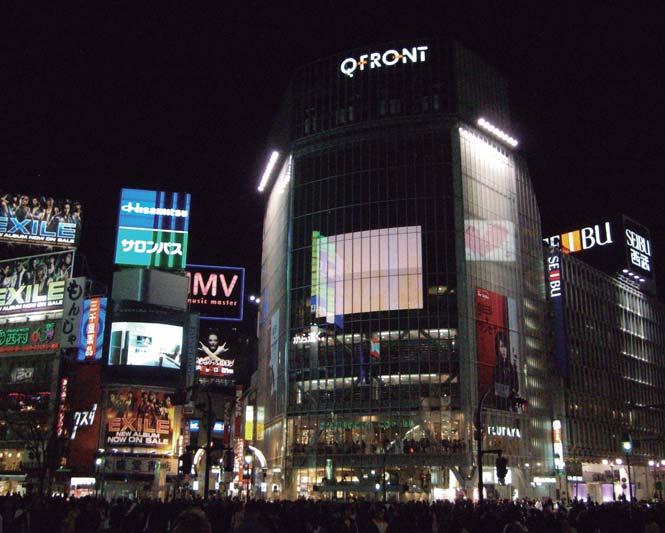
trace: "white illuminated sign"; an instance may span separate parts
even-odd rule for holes
[[[505,437],[512,438],[521,438],[521,434],[519,428],[513,428],[502,426],[488,426],[487,432],[489,436]]]
[[[647,238],[630,229],[625,229],[626,244],[629,249],[629,256],[631,265],[651,273],[651,243]]]
[[[555,235],[545,239],[543,239],[545,243],[552,247],[565,249],[568,253],[573,253],[587,250],[597,246],[604,246],[613,243],[610,222],[605,222],[604,226],[599,224],[590,227],[586,227],[559,235]]]
[[[552,425],[553,436],[554,458],[555,468],[558,470],[563,470],[565,466],[565,462],[563,458],[562,430],[562,425],[560,420],[553,420]]]
[[[312,331],[308,333],[304,333],[296,335],[292,338],[292,344],[297,345],[302,344],[317,343],[321,338],[319,335],[318,331]]]
[[[78,429],[82,427],[88,427],[93,425],[97,407],[95,403],[89,411],[78,411],[74,413],[74,422],[73,427],[70,438],[71,440],[75,439]]]
[[[363,71],[367,68],[370,69],[393,66],[401,62],[402,64],[424,62],[426,59],[426,52],[429,46],[418,46],[410,48],[402,48],[401,52],[395,49],[390,49],[383,52],[374,52],[360,55],[357,59],[353,57],[349,57],[343,60],[340,65],[340,71],[345,75],[349,77],[353,77],[356,70]]]

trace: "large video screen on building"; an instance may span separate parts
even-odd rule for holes
[[[55,199],[51,197],[14,193],[0,192],[0,241],[10,242],[25,245],[43,245],[75,248],[80,238],[82,220],[82,208],[80,203],[65,199]]]
[[[186,264],[191,197],[189,193],[166,192],[123,188],[121,194],[115,255],[115,263],[121,265],[151,267],[167,269],[184,269]]]
[[[199,347],[196,359],[196,369],[200,381],[221,384],[233,384],[236,378],[236,366],[237,348],[229,335],[225,335],[223,331],[216,327],[211,323],[201,321]]]
[[[311,299],[312,311],[317,318],[325,318],[332,323],[335,316],[353,313],[407,309],[419,309],[423,307],[422,252],[421,225],[370,230],[330,236],[326,236],[315,230],[312,236],[312,280]]]
[[[199,313],[202,319],[226,321],[241,321],[243,317],[243,308],[245,269],[240,267],[231,267],[189,264],[186,273],[189,279],[188,303],[190,307],[190,311]]]
[[[64,251],[54,253],[23,257],[9,260],[0,261],[0,316],[4,316],[58,310],[62,308],[65,290],[66,281],[72,277],[74,261],[74,251]]]
[[[177,325],[143,322],[113,322],[111,326],[109,353],[109,365],[122,365],[156,367],[175,369],[179,369],[181,364],[183,337],[183,327]]]
[[[519,397],[519,371],[520,367],[519,340],[517,325],[517,307],[514,299],[483,288],[478,287],[475,294],[476,312],[476,339],[478,370],[478,389],[481,396],[488,390],[492,390],[486,406],[507,411],[515,410],[512,400]]]
[[[132,447],[152,448],[157,451],[166,452],[171,450],[174,433],[174,410],[170,396],[164,393],[138,388],[124,388],[109,392],[105,421],[105,442],[107,446],[115,448]]]

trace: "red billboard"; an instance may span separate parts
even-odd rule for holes
[[[477,287],[475,295],[476,311],[476,340],[478,371],[478,388],[480,397],[490,389],[486,405],[502,410],[514,410],[512,400],[519,397],[519,340],[517,332],[517,308],[513,299],[486,289]]]

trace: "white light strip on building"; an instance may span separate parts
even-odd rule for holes
[[[292,164],[292,156],[290,156],[285,167],[282,172],[280,177],[276,185],[277,188],[280,193],[284,192],[285,189],[291,178]]]
[[[279,151],[273,151],[271,155],[265,170],[262,176],[258,189],[259,192],[263,192],[271,175],[273,169],[276,163],[279,156]]]
[[[478,126],[514,148],[518,145],[518,141],[514,138],[481,117],[477,122]]]
[[[488,155],[496,156],[502,163],[510,160],[507,154],[495,144],[491,143],[476,132],[460,127],[458,129],[461,137],[466,139],[474,143],[476,147],[478,147],[485,151],[484,155],[490,156]],[[492,158],[487,160],[492,161]]]

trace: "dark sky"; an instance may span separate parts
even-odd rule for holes
[[[603,3],[571,2],[471,2],[429,10],[412,2],[398,9],[387,3],[313,2],[303,8],[263,7],[266,2],[220,3],[217,10],[175,10],[156,2],[150,11],[139,3],[84,3],[67,10],[47,4],[18,3],[4,12],[6,36],[0,67],[3,77],[2,157],[0,161],[0,190],[77,198],[84,202],[85,222],[82,249],[98,278],[110,278],[115,219],[120,186],[190,191],[192,195],[190,260],[199,263],[240,265],[248,267],[248,290],[258,289],[263,198],[254,191],[267,156],[266,136],[295,65],[365,43],[451,33],[510,77],[514,133],[526,158],[541,207],[544,234],[549,235],[626,213],[651,228],[657,262],[665,249],[664,193],[665,7],[656,0],[612,8]]]

